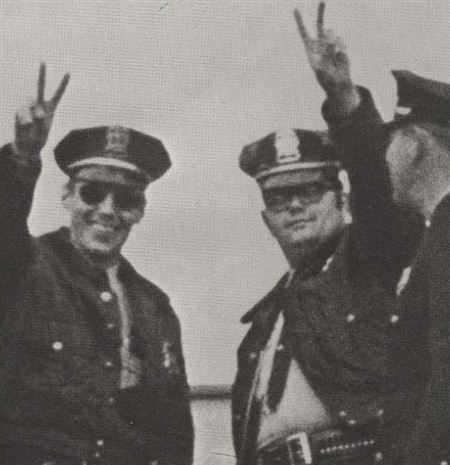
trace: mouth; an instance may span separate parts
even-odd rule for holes
[[[286,222],[286,227],[289,229],[299,230],[300,229],[304,229],[308,224],[313,222],[315,220],[312,218],[300,218],[302,219],[298,219]]]
[[[97,232],[104,233],[111,233],[115,231],[116,229],[117,228],[113,225],[101,223],[92,223],[91,226],[92,229]]]

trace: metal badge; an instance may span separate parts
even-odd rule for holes
[[[174,353],[171,342],[165,341],[163,345],[163,366],[169,373],[173,375],[177,375],[180,373],[180,369],[177,355]]]
[[[122,126],[112,126],[108,128],[106,136],[106,144],[105,151],[109,151],[119,153],[126,153],[129,144],[130,134],[129,129]]]
[[[290,129],[291,130],[281,131],[276,133],[275,138],[274,144],[276,151],[276,160],[278,164],[284,164],[296,162],[301,159],[301,154],[299,150],[299,138],[294,130]]]

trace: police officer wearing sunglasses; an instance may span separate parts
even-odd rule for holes
[[[40,153],[46,142],[56,108],[70,78],[66,75],[52,100],[44,100],[45,67],[41,65],[37,101],[17,113],[15,142],[2,147],[0,155],[1,278],[0,380],[0,463],[11,465],[80,465],[84,464],[125,465],[183,465],[192,463],[193,443],[193,427],[188,398],[188,388],[180,339],[179,323],[167,296],[157,287],[140,276],[120,252],[132,229],[144,216],[146,187],[164,174],[170,167],[169,155],[158,139],[134,130],[119,126],[82,129],[70,132],[55,148],[56,163],[70,177],[63,190],[63,204],[70,215],[70,226],[37,238],[30,236],[27,220],[41,167]]]
[[[417,371],[403,369],[414,364],[418,358],[413,354],[394,363],[394,354],[404,353],[404,327],[398,313],[397,298],[408,278],[409,266],[422,236],[424,224],[422,216],[394,205],[389,184],[382,172],[372,171],[372,160],[366,155],[384,144],[383,138],[366,139],[366,145],[353,143],[351,164],[349,154],[339,150],[329,133],[296,129],[276,132],[244,147],[240,159],[240,168],[256,180],[264,201],[263,220],[280,246],[288,262],[289,270],[272,290],[241,319],[251,326],[238,351],[238,368],[232,396],[234,442],[239,465],[372,465],[384,463],[398,464],[392,457],[392,438],[403,426],[398,420],[399,411],[411,407],[410,386],[422,383]],[[324,110],[333,136],[347,126],[347,137],[352,138],[352,128],[358,128],[359,93],[351,82],[345,54],[336,56],[338,43],[329,44],[323,26],[323,4],[319,7],[318,40],[310,39],[298,12],[297,21],[313,68],[328,97]],[[341,171],[347,169],[351,186],[350,200],[352,223],[346,221],[346,197],[343,191]],[[375,109],[368,115],[377,125],[382,123]]]

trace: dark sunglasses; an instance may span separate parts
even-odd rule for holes
[[[106,198],[109,193],[113,193],[114,205],[121,210],[132,210],[144,206],[145,202],[145,198],[144,194],[127,187],[124,187],[113,184],[97,182],[89,182],[81,185],[79,189],[79,194],[82,201],[89,206],[95,206],[101,203]]]
[[[321,201],[325,193],[331,190],[336,190],[336,186],[331,183],[321,182],[316,183],[310,183],[294,187],[280,188],[269,190],[263,193],[263,199],[266,206],[269,210],[276,212],[284,211],[289,209],[292,203],[294,197],[298,198],[303,205],[317,204]]]

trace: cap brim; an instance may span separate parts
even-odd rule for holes
[[[258,180],[258,182],[262,190],[265,190],[277,188],[297,186],[303,184],[326,181],[327,178],[323,168],[312,168],[306,169],[299,169],[290,171],[278,172],[267,176]],[[331,169],[335,168],[337,171],[337,166],[330,164],[328,168]]]

